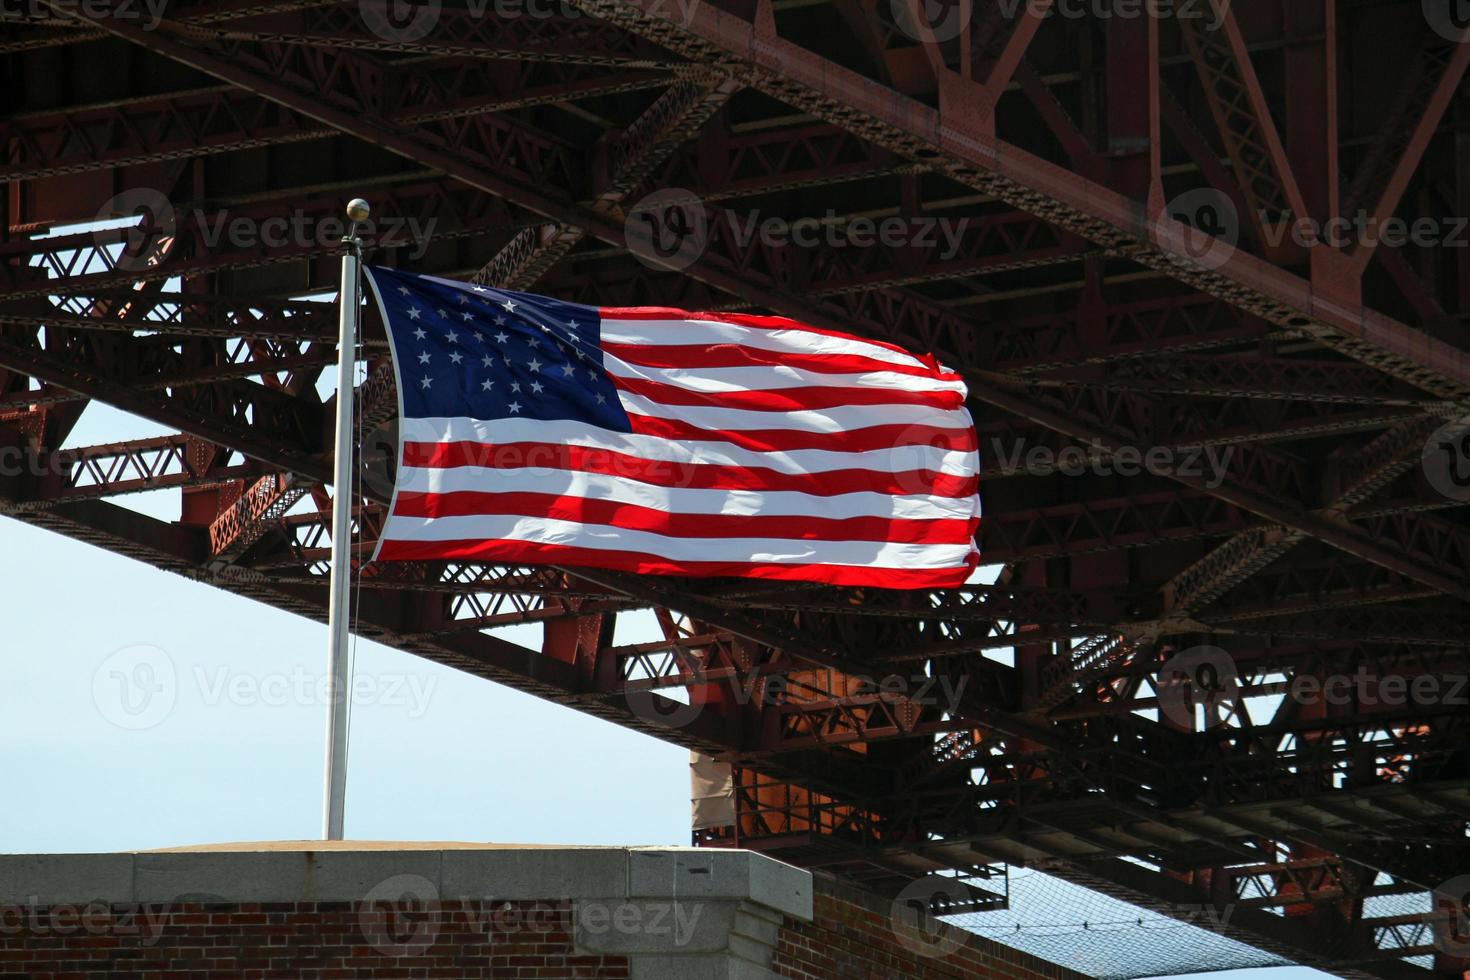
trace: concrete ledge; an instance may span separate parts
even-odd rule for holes
[[[117,902],[133,903],[133,854],[20,854],[16,855],[0,855],[0,903],[31,905],[86,902],[105,896],[118,896]]]
[[[530,847],[434,844],[284,842],[127,853],[0,855],[0,903],[31,905],[98,902],[120,904],[205,900],[224,902],[364,901],[386,882],[409,886],[419,899],[572,900],[590,898],[706,899],[750,902],[809,922],[813,913],[811,874],[752,852],[682,848]]]
[[[812,880],[810,873],[752,852],[720,849],[669,849],[637,848],[630,851],[630,896],[677,896],[683,898],[748,899],[805,921],[811,921],[813,904]]]

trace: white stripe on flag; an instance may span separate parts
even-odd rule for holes
[[[803,432],[844,432],[878,425],[909,424],[917,426],[936,426],[968,429],[971,425],[968,414],[960,410],[945,411],[922,405],[841,406],[817,410],[769,411],[690,405],[667,405],[636,393],[620,390],[617,395],[625,409],[635,414],[679,419],[709,430],[761,430],[777,428]]]
[[[751,538],[697,538],[668,536],[651,532],[543,518],[512,515],[487,515],[423,518],[394,515],[392,540],[407,541],[471,541],[513,540],[612,551],[643,552],[675,561],[853,565],[903,569],[939,569],[964,565],[972,549],[969,544],[926,545],[860,541],[834,541]]]
[[[973,516],[973,499],[927,496],[903,496],[863,492],[820,497],[793,491],[750,491],[656,486],[620,476],[549,468],[501,469],[465,466],[448,468],[406,467],[399,473],[400,492],[442,494],[459,492],[552,494],[559,496],[592,498],[682,514],[818,517],[828,519],[867,517],[901,520],[967,519]]]
[[[662,462],[768,469],[796,475],[854,469],[886,473],[908,473],[928,469],[951,476],[970,477],[978,473],[978,453],[923,445],[900,446],[890,449],[849,452],[804,449],[781,452],[750,451],[723,441],[673,441],[660,437],[623,433],[571,421],[524,419],[477,420],[458,418],[408,418],[400,424],[404,441],[431,443],[448,442],[475,442],[493,446],[515,443],[548,443],[604,450]]]
[[[796,354],[842,354],[863,356],[911,367],[929,367],[926,363],[915,356],[853,338],[844,338],[802,329],[795,325],[790,329],[761,328],[720,321],[702,320],[692,313],[688,319],[634,319],[604,318],[601,322],[601,336],[604,343],[630,344],[654,346],[678,346],[696,344],[731,343],[762,350]]]
[[[967,389],[961,380],[949,381],[893,372],[841,373],[818,372],[786,366],[763,366],[675,368],[658,368],[632,364],[604,351],[604,368],[618,377],[637,378],[699,392],[713,393],[760,390],[777,390],[806,387],[845,388],[907,392],[963,392]],[[937,410],[929,408],[931,414]]]

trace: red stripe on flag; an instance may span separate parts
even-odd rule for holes
[[[711,562],[679,562],[632,551],[616,551],[508,540],[419,541],[385,540],[377,560],[479,559],[507,563],[530,563],[603,568],[646,574],[722,577],[733,576],[779,580],[815,581],[833,585],[862,586],[899,589],[951,588],[963,585],[977,560],[972,554],[970,565],[954,568],[926,570],[820,564],[781,565],[765,563]]]
[[[868,516],[836,519],[816,516],[720,515],[675,513],[606,499],[527,492],[456,491],[445,493],[401,493],[394,503],[394,515],[429,518],[493,515],[516,515],[650,532],[668,536],[692,538],[751,538],[822,541],[865,541],[910,544],[964,544],[972,541],[976,519],[909,519]]]
[[[627,308],[600,308],[599,313],[603,319],[626,320],[660,320],[720,322],[766,330],[798,331],[868,344],[886,349],[918,361],[933,363],[932,356],[918,355],[895,344],[829,329],[816,327],[780,316],[703,311],[694,312],[662,307],[631,307]]]
[[[628,412],[633,434],[692,441],[720,441],[754,451],[773,452],[813,449],[841,452],[859,452],[889,449],[905,446],[924,446],[964,452],[976,451],[977,443],[973,428],[945,428],[931,425],[903,424],[880,425],[829,433],[809,432],[787,429],[711,430],[676,419],[641,415]]]
[[[738,390],[715,393],[700,392],[669,384],[622,376],[609,372],[609,376],[615,386],[664,405],[702,406],[727,409],[784,412],[815,410],[846,406],[869,405],[923,405],[942,411],[951,411],[963,407],[963,399],[958,391],[917,391],[869,387],[824,387],[810,386],[782,389]]]
[[[679,345],[660,345],[613,343],[604,341],[601,346],[604,351],[628,363],[655,368],[787,367],[821,373],[850,374],[865,372],[884,372],[949,381],[961,380],[960,376],[952,372],[936,373],[926,366],[906,365],[855,354],[781,352],[727,343]]]
[[[789,474],[766,468],[683,463],[649,459],[608,450],[558,444],[529,442],[498,444],[464,441],[443,443],[405,442],[403,448],[404,467],[439,468],[474,466],[502,469],[521,468],[563,469],[605,474],[660,486],[712,489],[764,491],[795,491],[821,496],[860,492],[964,498],[977,493],[978,480],[976,476],[960,477],[924,469],[894,473],[855,469]]]

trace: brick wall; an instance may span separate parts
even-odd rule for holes
[[[380,845],[306,842],[116,854],[0,855],[0,980],[97,980],[116,977],[155,980],[453,978],[603,978],[639,980],[1086,980],[1078,974],[949,927],[935,932],[933,921],[904,922],[904,908],[865,891],[742,850],[673,848],[503,848],[470,844]]]
[[[227,904],[159,903],[138,905],[36,906],[0,917],[0,978],[37,980],[129,976],[214,980],[218,978],[330,980],[334,978],[629,978],[627,956],[580,954],[573,947],[570,902],[455,902],[408,910],[346,902],[300,902]]]
[[[892,903],[817,873],[813,882],[813,921],[808,923],[788,917],[779,932],[772,967],[777,976],[797,980],[973,980],[980,978],[1013,978],[1017,980],[1085,980],[1084,975],[943,924],[902,941],[894,920]]]

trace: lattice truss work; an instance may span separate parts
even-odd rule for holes
[[[1470,864],[1466,674],[1470,549],[1462,420],[1469,416],[1470,140],[1463,27],[1412,0],[1192,0],[1140,17],[1141,3],[974,0],[580,0],[497,13],[497,4],[425,3],[407,22],[385,2],[174,0],[155,23],[138,4],[33,2],[1,19],[0,455],[0,511],[22,520],[301,614],[324,617],[331,409],[320,376],[334,357],[334,308],[299,297],[333,292],[342,199],[371,199],[373,261],[601,303],[766,310],[935,352],[969,376],[984,460],[986,581],[941,595],[669,580],[542,568],[427,565],[364,568],[361,634],[695,749],[732,767],[737,816],[698,842],[756,847],[894,892],[928,872],[965,875],[980,896],[999,867],[1024,864],[1177,918],[1229,907],[1227,938],[1344,975],[1456,974],[1470,966],[1453,908],[1431,923],[1374,914],[1373,898],[1430,891]],[[92,400],[139,416],[178,434],[104,446],[70,446],[67,435]],[[364,433],[390,422],[396,405],[380,323],[367,322]],[[629,647],[611,641],[619,613],[656,608],[665,640]],[[182,497],[178,522],[145,518],[112,498],[169,486]],[[356,511],[359,555],[379,529],[387,492],[370,481]],[[825,232],[804,248],[762,232],[764,219],[817,218]],[[671,229],[695,245],[649,259],[692,200],[706,221]],[[490,631],[515,622],[543,624],[542,648],[516,646]],[[895,239],[843,237],[859,218],[907,229]],[[1346,675],[1346,697],[1301,693]],[[1419,232],[1406,241],[1380,233],[1392,218]],[[1382,697],[1387,677],[1406,682],[1413,698]]]

